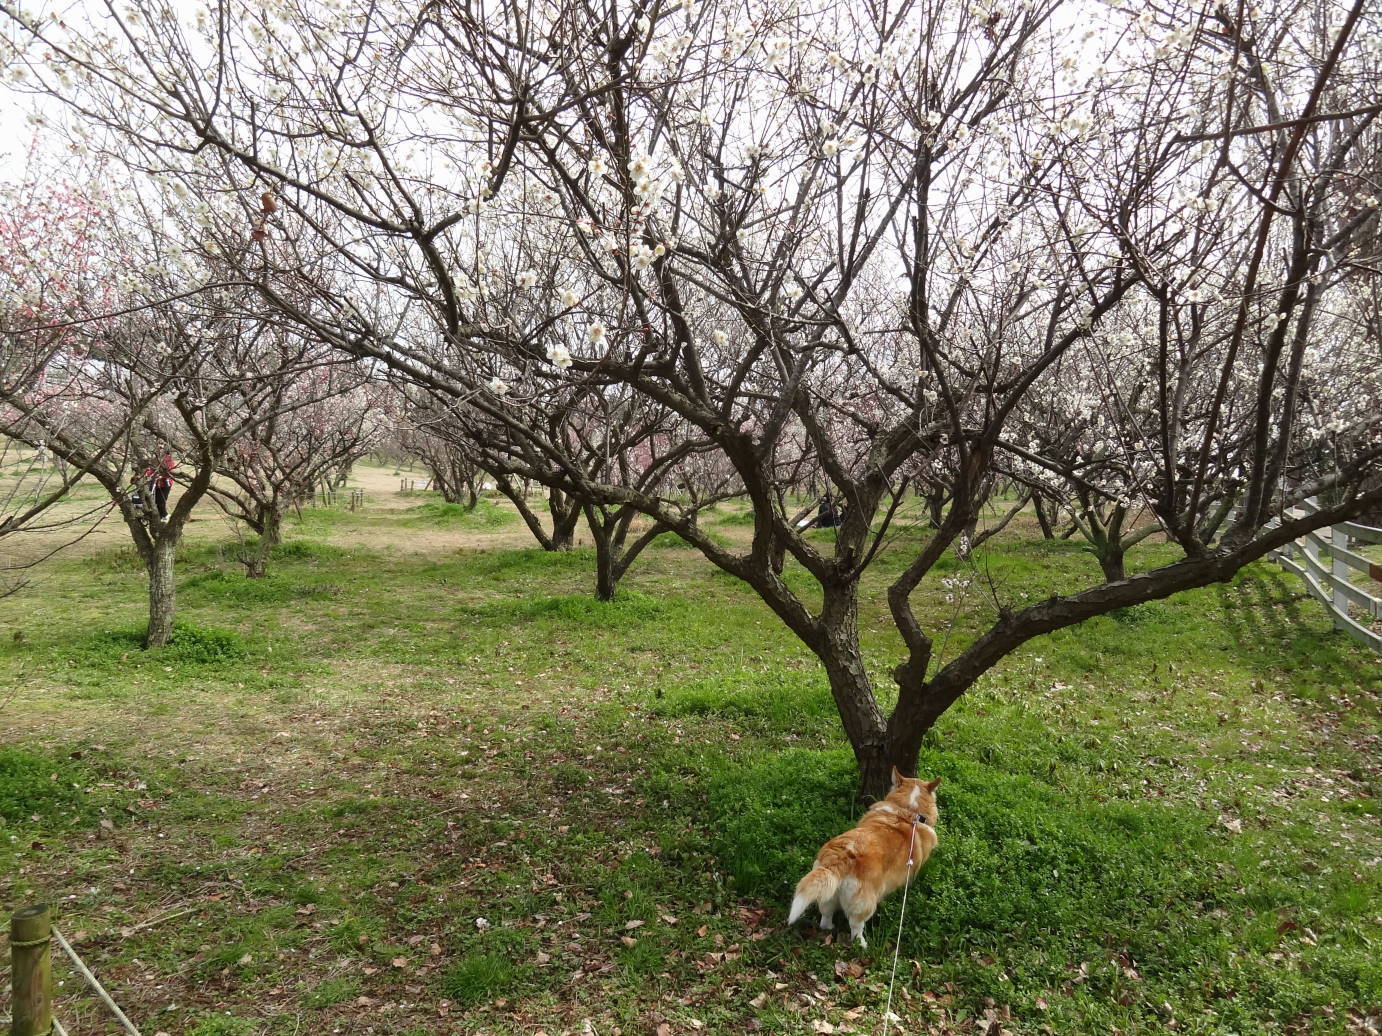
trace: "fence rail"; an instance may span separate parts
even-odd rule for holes
[[[1355,543],[1382,545],[1382,529],[1350,522],[1343,522],[1323,530],[1309,533],[1271,554],[1273,560],[1302,579],[1311,595],[1321,602],[1330,613],[1335,627],[1382,654],[1382,636],[1367,623],[1358,621],[1351,613],[1351,606],[1370,620],[1382,619],[1382,598],[1375,596],[1351,580],[1351,572],[1360,572],[1375,582],[1382,583],[1382,565],[1349,548]],[[1289,518],[1313,514],[1319,507],[1310,499],[1288,513]]]

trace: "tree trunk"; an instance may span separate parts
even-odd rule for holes
[[[861,802],[870,804],[886,796],[891,786],[891,771],[894,763],[886,745],[871,744],[855,748],[855,754],[860,776],[858,796]],[[899,770],[909,774],[914,773],[915,757],[913,757],[911,769],[898,765]]]
[[[554,489],[549,491],[549,507],[553,521],[553,531],[548,544],[544,544],[545,549],[557,551],[566,551],[571,549],[574,543],[574,537],[581,513],[581,505],[569,496]]]
[[[1121,546],[1110,542],[1095,553],[1106,581],[1112,582],[1121,580],[1125,578],[1124,550]]]
[[[916,687],[901,687],[898,702],[888,720],[886,735],[885,767],[889,769],[894,766],[906,776],[919,776],[916,772],[918,757],[923,737],[935,724],[948,706],[932,689],[928,683]]]
[[[247,578],[264,578],[267,574],[269,561],[273,551],[281,542],[281,515],[278,511],[269,509],[263,516],[258,543],[253,553],[246,562]]]
[[[496,488],[512,502],[526,525],[544,550],[554,550],[551,539],[547,534],[538,515],[527,504],[526,486],[517,486],[506,476],[496,476]]]
[[[616,564],[619,552],[618,517],[613,517],[592,505],[586,505],[583,509],[595,548],[596,560],[596,600],[607,602],[614,600],[617,588]]]
[[[857,583],[850,582],[837,586],[826,586],[821,616],[822,632],[816,651],[826,670],[833,698],[860,771],[859,797],[867,802],[883,797],[889,789],[891,765],[885,720],[879,708],[859,645],[857,621]]]
[[[454,487],[448,477],[441,473],[440,469],[433,469],[431,473],[431,486],[440,493],[444,502],[456,504],[461,503],[459,488]]]
[[[149,618],[144,644],[144,648],[157,648],[166,646],[172,635],[175,612],[175,593],[174,570],[175,541],[160,536],[154,542],[146,562],[149,579]]]
[[[608,537],[596,532],[592,525],[592,533],[596,549],[596,600],[607,602],[614,600],[617,590],[617,577],[615,573],[615,553]]]
[[[1048,517],[1045,500],[1040,494],[1034,494],[1033,498],[1036,517],[1044,538],[1048,540],[1055,539],[1056,535],[1052,519]]]

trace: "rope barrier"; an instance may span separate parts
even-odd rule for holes
[[[141,1036],[139,1029],[131,1022],[58,930],[55,926],[52,930],[53,936],[71,960],[74,966],[119,1021],[129,1036]],[[55,1028],[61,1028],[55,1019],[54,1024]]]

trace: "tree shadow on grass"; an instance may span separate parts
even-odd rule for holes
[[[1376,688],[1379,677],[1368,677],[1363,663],[1369,659],[1366,650],[1343,633],[1330,628],[1327,612],[1305,592],[1303,585],[1288,575],[1259,571],[1215,588],[1223,623],[1232,638],[1239,657],[1256,670],[1288,677],[1294,695],[1314,701],[1330,701],[1330,689],[1342,683],[1369,682]]]

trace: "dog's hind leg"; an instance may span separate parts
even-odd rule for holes
[[[860,916],[849,916],[850,927],[852,939],[859,944],[860,948],[867,948],[868,944],[863,933],[864,927],[868,919],[872,916],[873,912],[871,909],[866,915]]]
[[[877,899],[856,886],[849,890],[849,896],[840,896],[841,904],[850,924],[852,938],[863,948],[867,948],[867,942],[863,933],[864,926],[876,911]]]
[[[819,902],[820,916],[820,929],[829,931],[834,929],[834,916],[838,907],[838,895]]]

